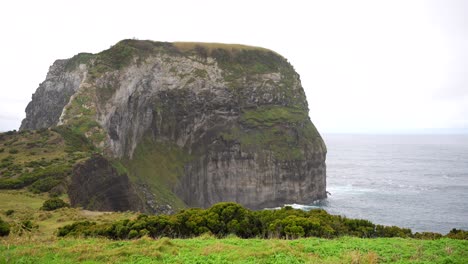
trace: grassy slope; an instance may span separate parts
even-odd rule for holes
[[[58,228],[72,223],[76,221],[82,221],[86,220],[100,222],[111,222],[135,217],[137,213],[127,212],[123,213],[111,212],[94,212],[78,209],[80,208],[64,208],[57,210],[48,212],[39,210],[45,200],[49,198],[47,194],[35,194],[22,190],[0,190],[0,217],[11,225],[11,231],[10,240],[22,239],[25,237],[34,238],[49,239],[56,236],[54,234]],[[21,223],[28,220],[38,227],[29,232],[21,228]],[[9,210],[14,210],[13,214],[7,216],[6,213]],[[66,200],[66,196],[60,197]]]
[[[46,240],[24,239],[20,241],[9,239],[0,240],[0,263],[74,263],[78,262],[95,263],[466,263],[467,256],[468,241],[445,239],[432,241],[428,240],[398,239],[364,239],[344,237],[339,239],[330,240],[313,238],[294,240],[271,240],[230,238],[220,239],[199,237],[194,239],[172,239],[164,238],[156,240],[145,238],[129,241],[114,241],[103,239],[60,239]]]
[[[73,165],[88,158],[91,152],[92,148],[81,136],[77,135],[70,130],[62,127],[63,128],[51,130],[44,129],[36,131],[9,132],[0,134],[0,189],[17,189],[26,188],[34,192],[52,192],[59,194],[63,192],[65,183],[71,171]]]

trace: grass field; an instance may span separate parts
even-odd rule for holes
[[[115,241],[104,239],[76,239],[72,238],[62,239],[31,239],[9,237],[1,240],[0,251],[0,263],[152,263],[438,263],[467,263],[468,259],[467,251],[468,241],[447,239],[435,240],[421,240],[394,238],[365,239],[345,237],[331,240],[313,238],[293,240],[261,239],[241,239],[233,237],[224,239],[205,237],[190,239],[171,239],[165,238],[157,239],[143,238],[138,240],[124,241]]]

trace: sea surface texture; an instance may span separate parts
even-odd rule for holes
[[[301,208],[310,209],[318,206],[333,214],[344,215],[351,218],[358,218],[367,219],[377,224],[392,225],[409,228],[416,232],[427,231],[447,233],[453,228],[468,230],[468,135],[350,135],[324,134],[324,138],[328,148],[327,161],[327,190],[332,194],[325,200],[310,206],[294,205]]]

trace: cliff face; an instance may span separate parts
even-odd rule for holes
[[[28,105],[26,109],[26,117],[22,122],[20,130],[29,129],[36,129],[47,128],[57,124],[57,123],[65,105],[69,102],[70,98],[78,89],[85,76],[85,65],[78,67],[72,71],[66,71],[66,68],[68,60],[58,60],[50,67],[45,81],[41,83],[32,97],[32,101]]]
[[[146,205],[154,210],[161,205],[180,207],[184,205],[206,207],[221,201],[235,201],[251,208],[280,206],[286,203],[307,203],[326,197],[325,144],[309,118],[306,98],[297,73],[283,57],[266,49],[237,45],[190,43],[164,43],[147,41],[125,40],[98,54],[80,54],[70,59],[54,63],[46,80],[38,89],[26,110],[27,116],[20,129],[34,129],[57,125],[66,125],[83,134],[107,156],[119,161],[140,193],[144,193]]]

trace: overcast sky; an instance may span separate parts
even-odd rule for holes
[[[83,1],[18,1],[0,2],[0,71],[1,75],[0,118],[0,131],[17,129],[25,115],[24,110],[36,88],[45,78],[49,66],[57,59],[69,58],[80,52],[97,53],[126,38],[149,39],[157,41],[188,41],[238,43],[265,47],[276,51],[288,59],[300,75],[308,99],[311,119],[322,133],[381,133],[468,132],[468,1],[394,1],[258,1],[250,0],[222,1],[218,0],[208,1]]]

